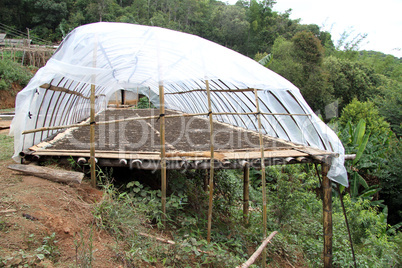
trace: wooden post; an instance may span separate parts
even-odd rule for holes
[[[263,239],[266,239],[267,235],[267,210],[266,189],[265,167],[265,165],[264,146],[262,132],[262,127],[260,109],[259,104],[258,93],[257,89],[254,89],[255,99],[256,108],[258,124],[259,132],[259,139],[261,155],[261,164],[262,186],[262,190],[263,212]],[[262,254],[262,267],[266,267],[266,251],[265,248]]]
[[[323,191],[323,221],[324,243],[324,249],[323,253],[324,257],[324,268],[328,268],[332,267],[332,238],[333,234],[332,227],[332,191],[331,182],[327,176],[329,168],[328,164],[322,163],[322,175],[323,179],[322,183]]]
[[[91,183],[92,187],[96,187],[96,171],[95,150],[95,97],[95,75],[93,75],[92,78],[91,90],[90,101],[90,163],[91,179]],[[96,67],[97,51],[97,35],[95,38],[95,44],[93,54],[93,65],[94,69]]]
[[[116,90],[115,94],[116,108],[119,108],[119,103],[117,91]]]
[[[212,216],[213,200],[213,192],[214,166],[214,144],[213,127],[213,123],[212,108],[210,90],[209,86],[209,82],[210,81],[206,80],[206,87],[208,103],[208,107],[209,111],[208,113],[209,117],[210,139],[210,169],[209,190],[209,200],[208,219],[208,223],[207,242],[210,243],[211,237]]]
[[[165,110],[164,93],[164,89],[163,85],[159,85],[159,89],[160,109],[160,113],[159,117],[160,123],[160,134],[161,156],[161,177],[162,207],[162,220],[164,224],[166,220],[166,156],[165,135]]]
[[[250,165],[246,164],[243,169],[243,216],[244,224],[247,224],[248,222],[249,203],[249,166]]]
[[[149,89],[148,102],[148,108],[151,108],[151,100],[150,102],[151,94],[151,90],[149,86]]]
[[[125,100],[125,90],[122,89],[121,92],[121,102],[122,106],[124,106],[126,101]]]
[[[137,101],[135,107],[136,108],[138,108],[139,100],[139,88],[137,85]]]

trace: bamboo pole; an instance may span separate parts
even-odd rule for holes
[[[165,133],[165,108],[164,93],[164,89],[163,85],[159,85],[159,89],[160,109],[160,113],[159,117],[160,121],[160,134],[161,156],[161,180],[162,202],[162,220],[164,224],[166,220],[166,154]]]
[[[332,221],[332,191],[331,182],[327,176],[329,168],[328,164],[322,163],[322,171],[323,203],[323,221],[324,249],[323,253],[324,257],[324,268],[328,268],[332,267],[332,238],[333,234]]]
[[[273,237],[279,232],[275,231],[271,233],[269,237],[266,238],[260,246],[247,261],[240,266],[235,267],[237,268],[247,268],[253,264],[258,257],[268,244],[269,243],[270,243],[273,238]]]
[[[96,124],[95,117],[95,75],[93,75],[92,78],[91,90],[90,101],[90,163],[91,179],[91,183],[92,187],[96,188],[96,171],[95,150],[95,122]],[[97,36],[94,38],[96,39],[94,48],[93,57],[93,65],[94,69],[96,67],[97,51]]]
[[[137,101],[135,107],[136,108],[138,108],[139,100],[139,88],[137,85]]]
[[[150,102],[151,94],[151,90],[149,86],[149,89],[148,102],[148,108],[151,108],[151,100]]]
[[[259,133],[259,138],[261,154],[261,169],[262,187],[263,219],[263,234],[264,240],[267,236],[267,210],[266,189],[265,167],[264,145],[263,140],[262,128],[260,110],[258,95],[258,91],[254,89],[257,116]],[[266,251],[265,248],[262,254],[262,267],[266,267]]]
[[[214,146],[213,125],[213,121],[212,108],[210,90],[209,85],[209,81],[207,80],[204,82],[206,83],[206,87],[208,103],[208,110],[210,133],[210,151],[211,155],[210,160],[210,169],[209,190],[209,200],[208,219],[208,223],[207,242],[210,243],[211,237],[212,216],[213,198],[213,186],[214,172]]]
[[[243,169],[243,216],[244,224],[248,224],[249,203],[249,166],[250,165],[246,164]]]
[[[210,89],[210,92],[251,92],[249,91],[253,92],[255,89],[251,88],[248,88],[244,89]],[[203,92],[206,90],[202,89],[192,89],[194,90],[181,91],[173,92],[169,92],[165,94],[167,95],[184,94],[188,93],[197,92]],[[261,89],[256,89],[258,90],[262,91],[261,90]]]
[[[91,179],[91,183],[92,187],[96,187],[96,175],[95,164],[96,166],[95,159],[95,86],[93,83],[91,86],[90,108],[90,161]]]

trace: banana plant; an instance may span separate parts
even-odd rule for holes
[[[365,197],[368,193],[372,194],[376,193],[370,189],[367,183],[363,177],[359,173],[359,162],[366,148],[370,135],[369,131],[366,134],[366,124],[365,120],[361,119],[355,127],[349,120],[344,132],[340,134],[341,138],[344,142],[345,148],[349,153],[355,153],[356,156],[351,165],[349,169],[350,192],[352,199],[356,199],[359,195],[359,189],[360,185],[364,187],[368,191],[364,191]],[[341,192],[344,188],[342,186]]]
[[[258,62],[262,65],[266,67],[267,67],[272,63],[273,57],[272,53],[269,54],[265,56],[260,60]]]

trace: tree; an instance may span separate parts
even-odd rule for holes
[[[348,104],[355,98],[360,101],[366,101],[373,97],[379,93],[379,88],[383,82],[378,74],[376,74],[372,68],[368,67],[364,64],[346,59],[339,59],[332,56],[324,58],[323,67],[328,75],[328,81],[333,89],[333,96],[338,99],[340,109],[344,108]]]
[[[68,10],[67,5],[68,1],[56,0],[23,0],[23,6],[26,11],[26,26],[32,29],[32,33],[44,39],[49,39],[53,41],[61,38],[61,32],[56,30],[60,22],[68,17]]]
[[[272,52],[273,56],[273,61],[269,68],[283,76],[298,87],[309,105],[313,110],[325,114],[325,106],[329,104],[334,100],[332,96],[332,88],[327,83],[326,75],[321,66],[323,55],[323,48],[319,39],[310,32],[298,32],[290,42],[281,37],[275,40]]]
[[[351,122],[355,126],[363,118],[366,122],[366,128],[370,132],[372,136],[377,136],[386,133],[390,132],[390,126],[380,114],[374,103],[370,101],[365,102],[361,102],[355,99],[343,109],[341,117],[339,118],[339,122],[342,127],[345,127],[348,122]]]
[[[246,19],[246,15],[245,10],[237,6],[224,5],[216,8],[212,16],[212,22],[216,27],[214,30],[214,34],[217,39],[219,43],[236,50],[243,46],[244,40],[246,40],[248,31],[250,24]]]
[[[394,80],[387,79],[387,84],[381,88],[381,95],[378,95],[373,98],[373,102],[375,103],[379,110],[380,115],[384,117],[386,121],[390,123],[390,126],[392,130],[396,135],[399,139],[402,135],[402,83],[398,82]]]

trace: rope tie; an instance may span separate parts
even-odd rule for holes
[[[165,114],[160,114],[156,121],[156,122],[160,121],[158,120],[166,115]]]

